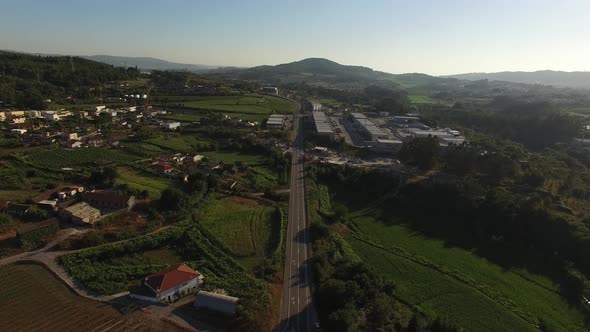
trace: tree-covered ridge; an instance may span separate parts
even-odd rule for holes
[[[91,90],[109,82],[116,81],[134,79],[139,76],[139,71],[135,68],[121,68],[77,57],[53,56],[38,56],[0,51],[0,100],[6,105],[12,105],[18,107],[43,108],[45,99],[69,97],[80,98],[86,98]]]

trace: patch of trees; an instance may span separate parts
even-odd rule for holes
[[[98,86],[113,81],[136,79],[139,75],[139,71],[134,68],[122,68],[76,57],[31,55],[0,51],[0,100],[6,104],[13,105],[17,107],[39,109],[45,108],[45,99],[49,98],[53,99],[71,96],[82,99],[87,99],[90,93],[89,88]]]
[[[432,236],[442,238],[468,249],[477,248],[476,253],[502,266],[519,266],[546,275],[561,285],[562,295],[575,304],[580,304],[581,297],[588,288],[587,279],[590,275],[590,219],[586,217],[584,209],[574,209],[566,205],[570,198],[578,199],[583,206],[590,195],[590,172],[586,167],[588,152],[573,149],[548,150],[542,153],[530,153],[518,145],[490,140],[477,139],[470,144],[449,147],[444,154],[432,155],[437,171],[418,180],[406,181],[395,175],[354,170],[345,167],[313,165],[310,169],[312,176],[330,185],[337,192],[354,193],[354,199],[348,198],[353,205],[358,199],[362,202],[377,202],[386,215],[403,216],[414,228]],[[412,159],[422,150],[414,147]]]
[[[473,110],[449,109],[431,114],[433,119],[438,122],[448,123],[465,127],[501,138],[518,142],[533,150],[540,150],[561,142],[568,142],[578,135],[582,127],[580,117],[560,112],[550,104],[545,102],[526,103],[520,102],[501,103],[501,108],[495,111],[487,110]]]

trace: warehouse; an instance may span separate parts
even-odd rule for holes
[[[272,114],[269,118],[266,123],[266,128],[271,129],[283,129],[283,128],[285,121],[285,115],[279,114]]]
[[[331,139],[334,139],[335,135],[334,131],[330,123],[329,119],[325,114],[325,113],[317,111],[312,112],[312,113],[317,134],[321,136],[327,137]]]
[[[388,139],[388,136],[378,127],[365,115],[361,113],[350,113],[354,124],[356,125],[359,132],[366,140],[374,142],[378,139]]]

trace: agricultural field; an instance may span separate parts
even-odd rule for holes
[[[477,331],[490,330],[505,330],[532,331],[537,330],[534,326],[542,320],[546,325],[562,331],[585,331],[583,314],[571,307],[560,297],[558,287],[545,277],[533,274],[523,269],[505,269],[461,248],[450,247],[442,241],[429,238],[410,230],[402,224],[385,225],[371,215],[363,213],[352,213],[353,231],[348,234],[346,238],[357,254],[369,264],[392,279],[397,284],[396,293],[403,299],[416,306],[425,314],[432,318],[440,315],[470,330]]]
[[[247,267],[252,267],[251,264],[255,264],[264,258],[267,253],[272,233],[272,222],[279,222],[274,219],[275,212],[275,208],[271,207],[263,206],[254,200],[237,197],[225,197],[227,198],[213,200],[206,209],[205,213],[205,217],[202,223],[205,228],[225,245]]]
[[[143,331],[164,330],[179,331],[176,327],[147,315],[139,311],[134,311],[124,314],[110,305],[80,297],[74,293],[41,266],[20,264],[4,266],[0,271],[0,278],[5,283],[0,292],[0,331],[100,331],[109,329],[109,331]]]
[[[267,160],[263,156],[256,154],[246,154],[238,152],[230,151],[207,151],[202,153],[206,157],[215,161],[221,161],[233,163],[237,162],[241,162],[251,164],[262,164]]]
[[[175,120],[184,121],[197,121],[208,111],[225,114],[229,116],[249,121],[263,121],[270,113],[277,113],[292,114],[296,109],[296,105],[292,102],[281,98],[264,95],[253,94],[242,96],[221,96],[185,97],[186,101],[181,101],[185,107],[195,109],[195,112],[176,114],[170,115],[174,117],[181,116]]]
[[[441,101],[440,100],[432,99],[431,97],[423,95],[409,95],[408,97],[410,102],[413,104],[434,104],[441,103]]]
[[[168,114],[161,117],[164,119],[182,122],[196,122],[200,121],[203,116],[204,115],[195,114],[194,112],[186,113],[178,113],[174,112],[176,113]]]
[[[126,185],[129,190],[140,192],[146,190],[151,198],[159,198],[162,191],[172,185],[172,181],[168,178],[152,175],[154,174],[142,174],[142,172],[126,167],[119,167],[117,170],[118,176],[115,182],[116,185]]]
[[[256,189],[261,191],[265,189],[263,188],[273,187],[277,185],[278,181],[277,171],[268,168],[263,166],[256,166],[249,169],[249,174],[247,178],[250,185]]]
[[[577,107],[568,107],[564,109],[566,111],[577,115],[590,116],[590,106],[579,106]]]
[[[201,150],[202,147],[211,143],[211,142],[206,140],[200,139],[196,137],[188,135],[166,135],[148,140],[146,142],[159,148],[177,152],[183,152],[187,153],[196,151]]]
[[[51,168],[74,167],[92,163],[100,159],[107,159],[117,163],[125,163],[140,159],[137,156],[128,154],[121,150],[110,149],[106,148],[94,148],[94,147],[75,149],[67,149],[56,147],[44,148],[36,148],[31,150],[26,153],[26,159],[32,163],[38,165]]]

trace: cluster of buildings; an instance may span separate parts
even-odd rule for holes
[[[24,217],[33,206],[48,212],[49,215],[58,216],[61,221],[65,222],[69,222],[80,225],[91,225],[106,213],[126,209],[131,209],[135,203],[135,197],[111,191],[98,191],[86,192],[82,186],[69,185],[67,186],[60,186],[45,192],[32,199],[32,204],[23,204],[8,202],[4,201],[0,202],[0,210],[15,217]]]

